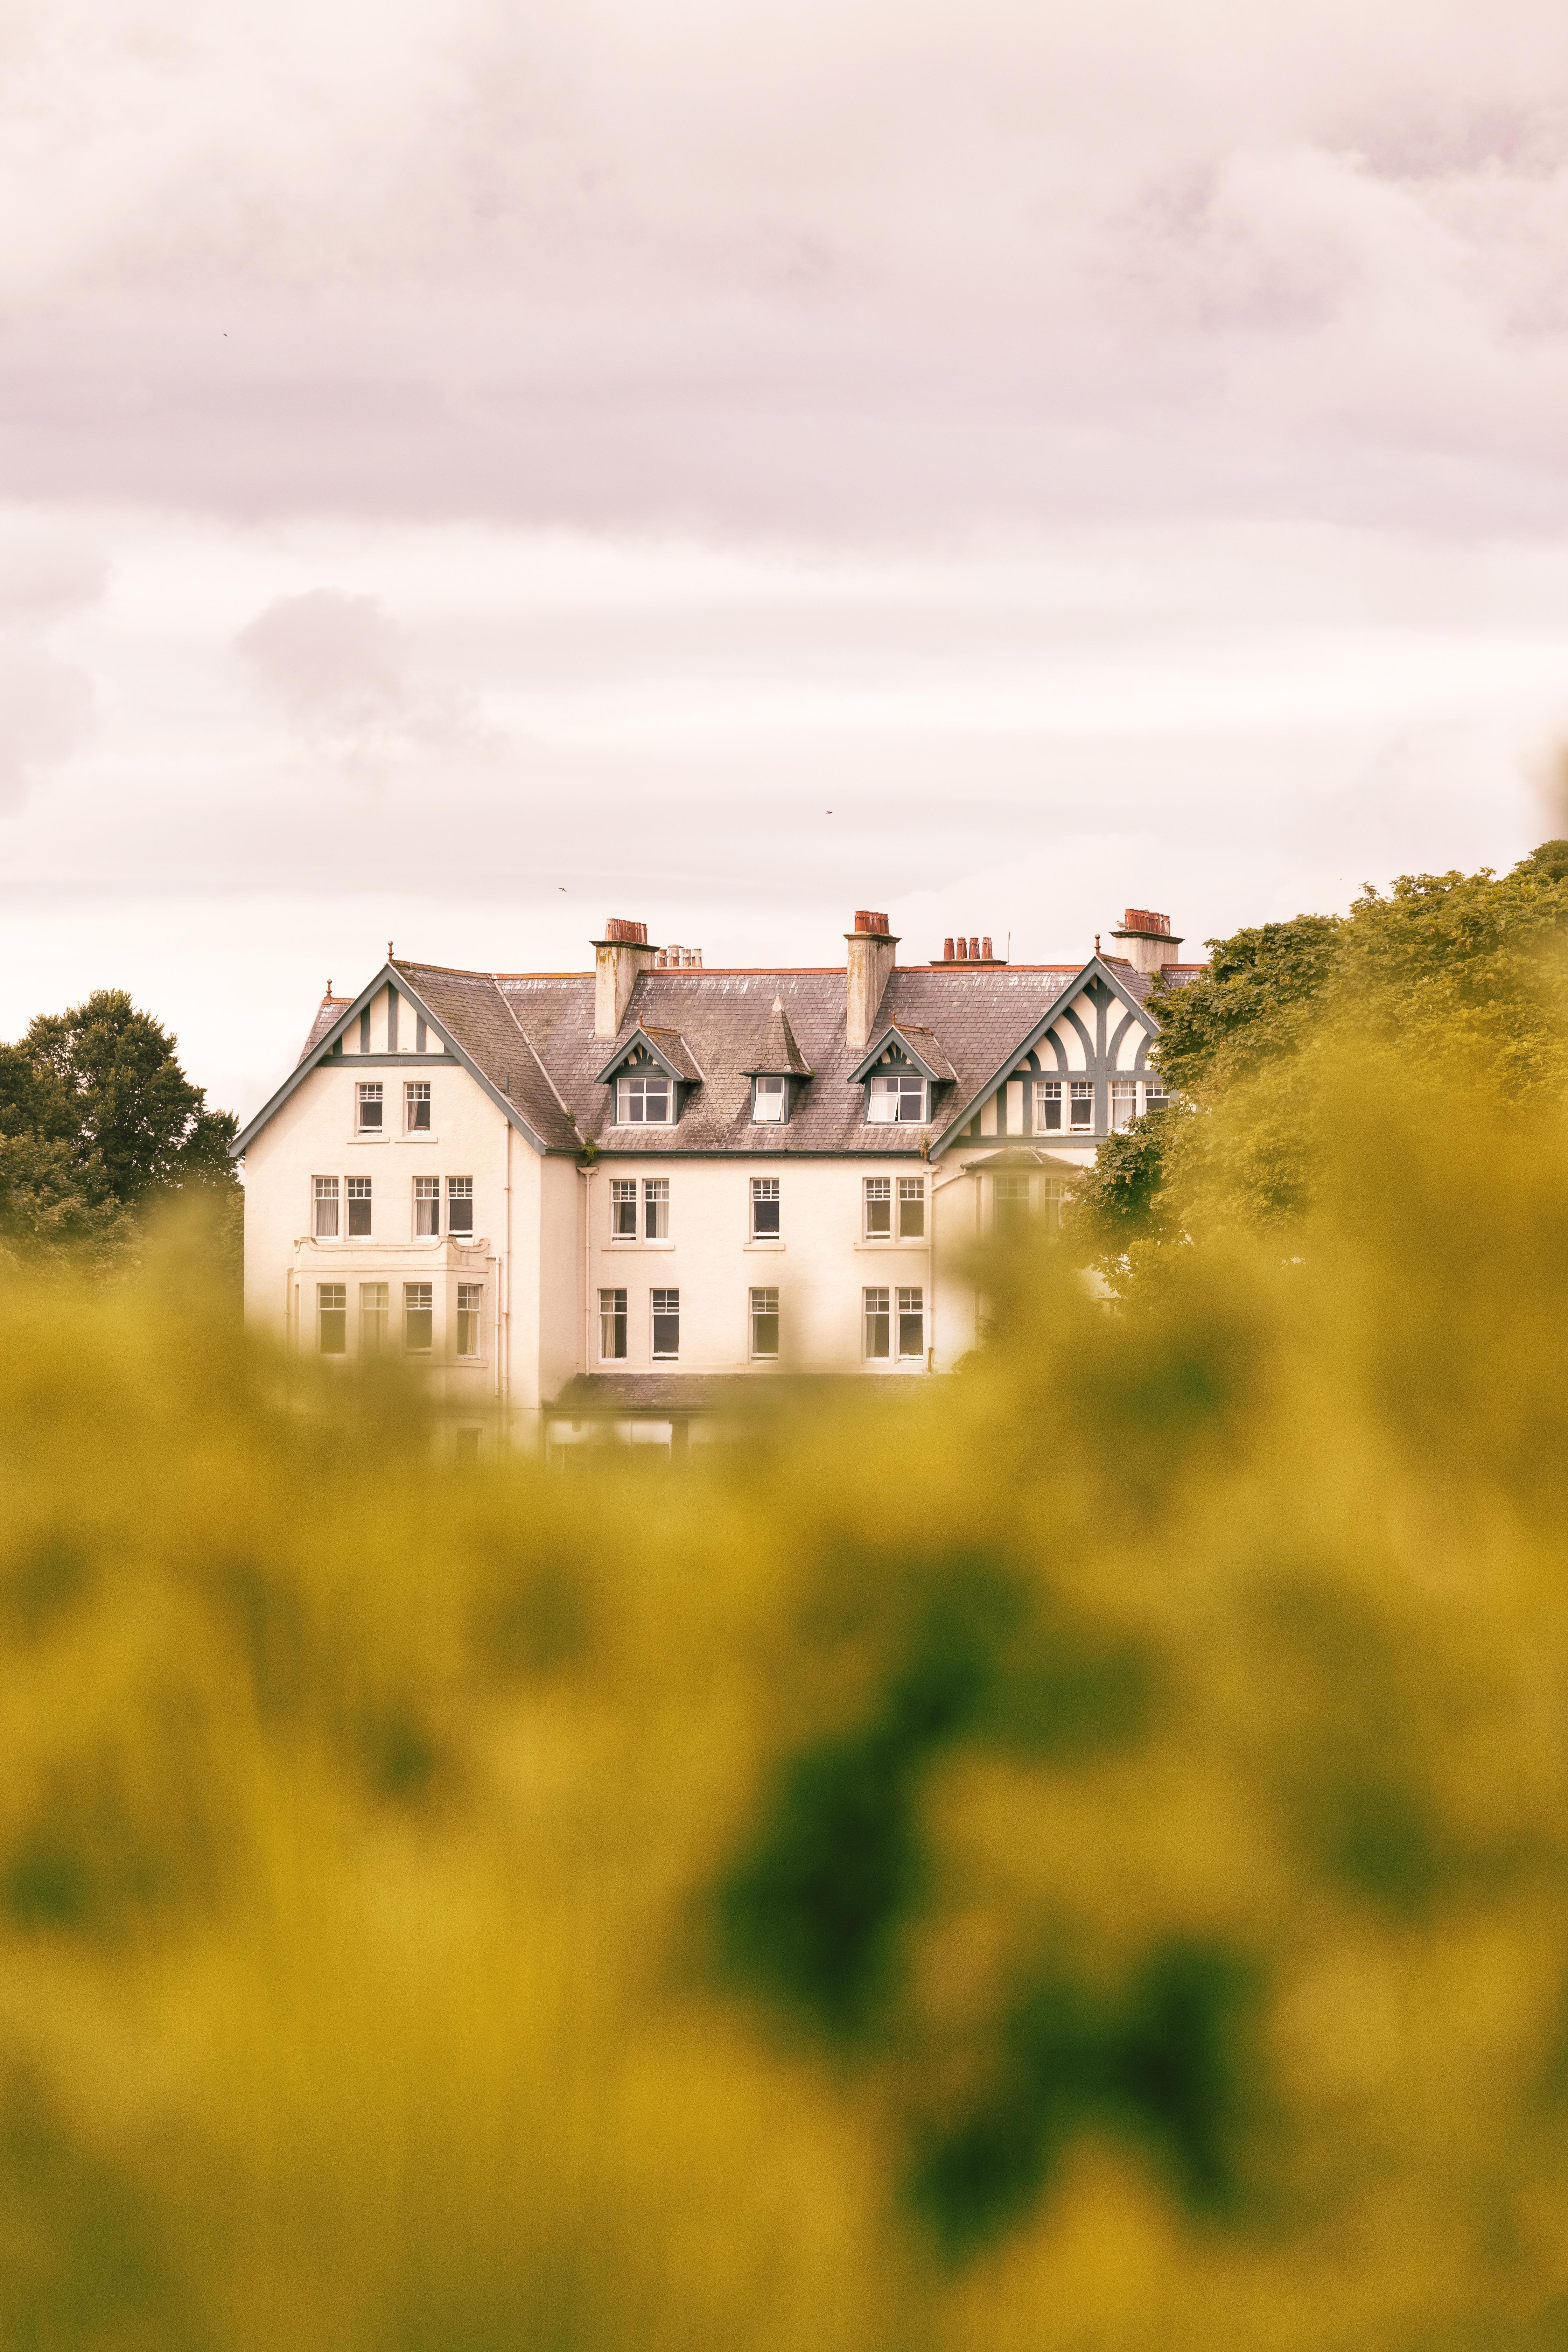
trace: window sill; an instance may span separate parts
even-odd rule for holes
[[[643,1252],[655,1254],[673,1251],[678,1244],[671,1239],[653,1240],[623,1236],[612,1238],[605,1246],[615,1252]]]
[[[863,1239],[854,1245],[857,1251],[876,1254],[900,1250],[925,1252],[929,1247],[928,1237],[887,1236]]]
[[[353,1133],[347,1139],[349,1145],[385,1144],[392,1139],[384,1132],[365,1131]]]
[[[742,1244],[743,1250],[765,1253],[775,1253],[784,1251],[788,1245],[782,1237],[753,1237]]]

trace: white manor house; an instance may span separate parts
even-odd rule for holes
[[[391,1349],[427,1360],[460,1452],[506,1441],[567,1448],[605,1436],[670,1449],[708,1430],[737,1382],[783,1373],[908,1377],[949,1370],[975,1343],[982,1306],[970,1265],[973,1243],[1017,1216],[1055,1214],[1067,1172],[1090,1160],[1102,1139],[1163,1097],[1150,1055],[1159,1026],[1145,1004],[1155,972],[1188,978],[1166,916],[1130,908],[1110,953],[1075,966],[1009,966],[981,936],[945,940],[940,960],[900,967],[885,914],[858,912],[842,968],[704,969],[696,951],[648,945],[643,922],[608,921],[590,973],[481,973],[391,958],[356,997],[326,995],[293,1073],[234,1143],[245,1163],[245,1311],[299,1349],[342,1360]]]

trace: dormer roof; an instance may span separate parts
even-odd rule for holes
[[[957,1075],[931,1029],[896,1020],[882,1028],[861,1062],[849,1074],[849,1083],[861,1082],[869,1077],[890,1053],[934,1084],[951,1083]]]
[[[639,1021],[616,1046],[597,1075],[599,1083],[607,1083],[628,1066],[637,1062],[651,1062],[672,1080],[690,1085],[702,1084],[702,1074],[677,1029],[650,1026]]]

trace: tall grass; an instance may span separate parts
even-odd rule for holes
[[[736,2352],[1073,2347],[1545,2347],[1568,2327],[1568,1129],[1400,1104],[1383,1093],[1338,1104],[1311,1261],[1282,1265],[1237,1241],[1189,1251],[1141,1309],[1107,1318],[1047,1249],[991,1267],[993,1344],[963,1376],[772,1424],[663,1477],[636,1465],[569,1485],[528,1461],[450,1465],[398,1385],[313,1384],[160,1273],[111,1295],[10,1292],[0,1349],[0,2343],[19,2347],[214,2347],[214,2352]]]

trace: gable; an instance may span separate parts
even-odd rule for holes
[[[1033,1134],[1027,1091],[1035,1077],[1079,1077],[1098,1081],[1146,1075],[1150,1046],[1158,1034],[1158,1024],[1110,968],[1097,956],[1068,984],[1038,1023],[977,1093],[963,1105],[931,1151],[934,1160],[953,1143]]]
[[[405,974],[389,964],[354,1000],[328,1000],[340,1007],[332,1020],[318,1024],[296,1068],[229,1146],[229,1155],[236,1160],[312,1073],[325,1066],[336,1070],[400,1067],[410,1073],[444,1065],[463,1067],[515,1128],[541,1152],[549,1148],[505,1089],[497,1086],[409,982]]]

